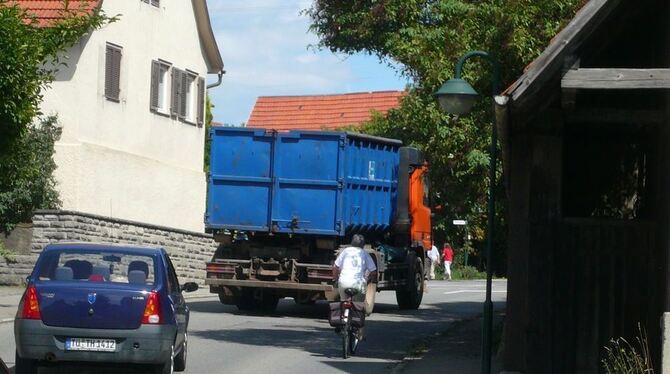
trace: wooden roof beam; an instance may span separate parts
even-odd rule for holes
[[[610,68],[606,69],[598,68],[580,68],[567,71],[562,78],[560,86],[564,89],[582,89],[589,90],[593,89],[610,90],[627,90],[650,89],[670,89],[670,69],[630,69]]]

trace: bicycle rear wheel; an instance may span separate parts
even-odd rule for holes
[[[344,328],[342,339],[342,349],[343,359],[347,359],[349,356],[350,344],[351,326],[350,328],[348,321]]]
[[[355,329],[350,329],[349,334],[350,335],[349,340],[349,348],[351,355],[355,355],[357,347],[359,343],[358,332],[353,330]]]

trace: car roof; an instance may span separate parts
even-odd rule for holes
[[[77,252],[95,251],[118,252],[141,255],[157,255],[165,252],[163,248],[153,247],[148,247],[124,245],[101,244],[81,243],[59,243],[57,244],[50,244],[45,247],[44,252],[66,250]]]

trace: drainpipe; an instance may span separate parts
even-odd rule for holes
[[[218,79],[216,83],[211,84],[206,87],[208,90],[212,88],[218,87],[222,82],[222,78],[226,71],[222,69],[218,73]]]

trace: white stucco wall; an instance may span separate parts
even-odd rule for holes
[[[176,68],[192,70],[205,78],[208,66],[201,48],[191,1],[183,0],[162,0],[160,9],[137,0],[104,0],[102,9],[109,15],[120,14],[120,20],[93,32],[68,51],[67,68],[61,69],[55,82],[45,92],[42,110],[45,114],[57,113],[64,132],[56,147],[55,159],[58,165],[56,173],[64,209],[73,210],[193,231],[203,231],[206,185],[203,164],[205,129],[150,112],[151,61],[157,59],[168,61]],[[121,74],[121,102],[112,102],[104,97],[105,48],[107,41],[123,47]]]

